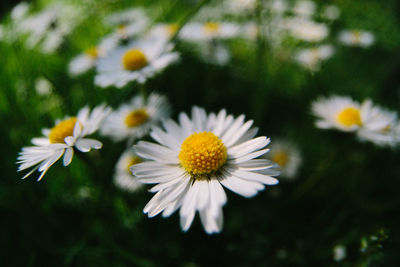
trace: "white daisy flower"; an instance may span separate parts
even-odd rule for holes
[[[316,7],[315,3],[313,1],[305,0],[300,0],[302,1],[297,1],[293,9],[294,14],[300,17],[307,18],[311,17],[315,13]]]
[[[95,84],[101,87],[115,86],[120,88],[132,81],[136,81],[143,84],[146,80],[162,70],[170,64],[178,59],[179,55],[175,52],[171,52],[172,46],[166,38],[161,38],[149,37],[131,42],[126,46],[122,46],[117,48],[106,56],[107,57],[100,58],[96,64],[97,68],[97,74],[95,77]]]
[[[286,178],[290,179],[295,177],[300,166],[302,162],[301,153],[295,145],[290,142],[283,140],[274,140],[270,147],[271,150],[268,154],[267,158],[271,160],[279,165],[279,169],[281,173],[280,177]]]
[[[328,36],[329,32],[329,28],[325,24],[303,19],[295,18],[291,18],[284,21],[286,27],[291,35],[297,39],[309,42],[319,42],[323,40]]]
[[[143,186],[143,184],[139,182],[137,178],[130,172],[130,168],[134,165],[143,162],[136,154],[133,149],[128,149],[122,154],[117,163],[115,168],[114,179],[114,184],[121,189],[131,192],[134,192]]]
[[[225,0],[222,4],[222,8],[225,12],[240,15],[248,14],[255,11],[257,3],[257,1],[255,0]]]
[[[128,139],[131,143],[134,139],[144,137],[150,130],[153,125],[157,124],[162,120],[168,118],[170,114],[170,106],[166,97],[158,94],[151,93],[146,100],[141,96],[134,97],[128,104],[124,104],[119,108],[108,116],[104,122],[100,130],[102,134],[110,137],[116,142]]]
[[[339,33],[339,40],[342,44],[350,46],[356,46],[365,48],[370,46],[374,43],[375,39],[374,35],[370,32],[365,31],[353,30],[346,30]]]
[[[213,22],[201,23],[196,22],[192,23],[188,23],[181,29],[180,36],[181,39],[190,42],[205,41],[209,41],[217,39],[228,39],[233,38],[238,36],[240,32],[240,28],[237,24],[224,22]]]
[[[50,82],[50,81],[43,77],[42,77],[35,79],[35,89],[38,95],[45,96],[49,96],[52,92],[53,86]]]
[[[357,133],[358,137],[362,140],[367,140],[372,142],[379,146],[383,146],[387,145],[392,146],[396,145],[400,140],[400,136],[397,112],[393,112],[373,105],[371,100],[367,100],[363,102],[361,111],[362,117],[362,126]]]
[[[274,14],[275,15],[280,15],[284,13],[288,9],[288,5],[286,1],[284,0],[272,0],[274,1],[270,1],[269,4],[270,9]]]
[[[30,7],[30,4],[26,2],[21,2],[15,6],[11,11],[10,16],[13,21],[17,21],[21,19],[26,16],[29,11]]]
[[[173,37],[176,33],[179,28],[179,24],[175,23],[159,23],[152,26],[152,27],[147,34],[150,36],[154,36],[168,39]]]
[[[323,45],[313,48],[303,49],[299,51],[295,54],[295,59],[299,64],[308,69],[311,71],[318,71],[320,68],[321,62],[328,59],[333,55],[334,51],[334,49],[332,45]]]
[[[147,26],[150,22],[148,17],[144,9],[142,8],[132,8],[130,9],[125,9],[121,11],[114,12],[105,17],[104,22],[108,25],[113,26],[130,25],[135,24],[138,28],[142,28]]]
[[[333,248],[333,257],[334,261],[338,262],[344,260],[346,257],[346,247],[342,245],[338,245]]]
[[[316,123],[317,128],[327,129],[332,128],[347,132],[354,132],[360,129],[369,123],[368,120],[372,118],[371,114],[376,114],[371,109],[369,101],[365,101],[362,105],[349,97],[339,96],[332,96],[327,98],[320,98],[312,103],[312,111],[319,119]]]
[[[30,172],[23,177],[24,179],[37,170],[41,173],[38,179],[39,182],[48,170],[60,157],[64,155],[63,160],[63,166],[69,165],[72,160],[74,149],[75,148],[82,152],[88,152],[92,149],[101,149],[102,143],[94,139],[87,138],[85,137],[95,132],[100,126],[103,120],[109,113],[110,109],[104,105],[95,108],[90,113],[88,106],[81,109],[76,117],[70,117],[56,123],[52,129],[44,129],[43,133],[46,137],[34,138],[30,141],[36,146],[24,147],[17,158],[19,165],[18,172],[37,165]]]
[[[337,6],[333,5],[328,5],[324,7],[321,13],[321,16],[326,19],[332,21],[338,19],[340,15],[340,10]]]
[[[253,121],[244,122],[244,114],[236,118],[222,110],[217,114],[212,113],[208,115],[203,108],[193,107],[191,120],[184,112],[179,115],[179,124],[171,120],[162,121],[164,130],[155,126],[150,134],[159,144],[141,141],[134,147],[137,155],[150,161],[134,165],[131,169],[141,182],[147,184],[158,184],[149,190],[156,193],[143,210],[150,218],[162,212],[163,217],[167,217],[180,208],[180,221],[182,229],[186,231],[190,228],[196,212],[199,211],[201,221],[206,232],[210,234],[220,232],[222,228],[223,220],[222,208],[227,200],[223,186],[236,193],[246,197],[253,197],[267,185],[276,185],[279,181],[272,177],[280,173],[270,169],[276,165],[265,159],[255,159],[269,151],[266,147],[270,141],[266,136],[254,138],[257,132],[257,128],[251,128]]]

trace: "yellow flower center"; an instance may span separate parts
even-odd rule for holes
[[[205,23],[203,27],[204,27],[204,30],[208,33],[216,33],[218,32],[220,28],[220,24],[213,22],[207,22],[209,23]]]
[[[352,35],[353,39],[354,44],[355,43],[359,43],[361,40],[361,32],[359,31],[354,31],[352,32],[353,36]]]
[[[125,168],[126,173],[127,172],[130,172],[130,167],[134,165],[142,162],[142,161],[139,157],[135,156],[131,156],[127,162],[127,164]]]
[[[123,56],[122,61],[123,67],[127,70],[131,71],[135,71],[140,69],[146,66],[148,63],[147,59],[143,52],[138,49],[131,49],[126,52]]]
[[[281,151],[275,152],[271,159],[273,161],[278,164],[282,168],[287,164],[288,160],[288,156],[285,152]]]
[[[212,173],[217,171],[222,165],[224,165],[227,159],[227,149],[221,140],[211,132],[202,132],[198,133],[195,133],[186,138],[182,144],[179,156],[180,163],[193,178],[201,179]]]
[[[149,116],[145,109],[136,109],[138,110],[134,110],[128,114],[125,118],[125,122],[126,126],[130,128],[135,127],[144,123],[149,119]]]
[[[355,125],[361,126],[362,122],[361,123],[361,118],[360,113],[358,109],[353,107],[349,107],[344,109],[338,114],[337,118],[338,122],[342,124],[347,127],[349,127]]]
[[[97,48],[96,47],[92,47],[88,49],[84,52],[92,58],[96,59],[97,57],[98,59],[99,53],[99,52]]]
[[[77,121],[77,117],[72,117],[70,118],[62,121],[52,128],[50,133],[49,136],[50,143],[65,143],[64,139],[68,136],[72,136],[75,125]]]
[[[179,24],[175,23],[170,23],[172,24],[168,24],[166,27],[166,29],[169,35],[171,35],[171,36],[176,33],[179,27]]]

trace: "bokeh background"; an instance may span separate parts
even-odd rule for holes
[[[220,1],[175,0],[171,1],[132,1],[125,0],[65,1],[79,7],[85,14],[54,53],[44,53],[38,48],[26,49],[22,36],[11,42],[0,41],[0,147],[1,151],[0,208],[0,266],[342,266],[399,266],[400,218],[400,148],[378,147],[370,142],[359,142],[353,135],[332,130],[320,130],[315,127],[310,104],[318,97],[336,94],[350,96],[359,101],[369,98],[380,105],[400,112],[400,5],[397,0],[331,1],[314,1],[317,7],[332,4],[340,10],[340,16],[332,22],[325,22],[331,33],[323,42],[334,45],[335,53],[315,72],[299,65],[286,54],[309,44],[287,38],[276,48],[262,38],[250,41],[239,38],[227,41],[231,57],[227,64],[213,64],[180,42],[176,44],[181,60],[147,82],[146,87],[166,95],[172,106],[174,119],[181,111],[188,112],[194,104],[217,112],[223,108],[235,115],[245,114],[247,119],[254,119],[260,134],[276,139],[286,139],[297,146],[303,162],[294,179],[280,179],[280,185],[268,188],[249,200],[227,191],[228,202],[224,209],[224,229],[220,234],[206,235],[197,217],[187,233],[182,232],[179,226],[179,216],[147,218],[141,211],[152,195],[144,189],[131,194],[114,186],[112,178],[115,164],[125,147],[125,143],[115,143],[98,135],[105,147],[82,157],[75,157],[67,169],[58,161],[39,183],[33,176],[21,181],[22,173],[17,173],[16,158],[22,147],[29,145],[31,138],[40,135],[42,128],[51,127],[56,119],[76,113],[84,105],[94,106],[104,102],[115,108],[139,91],[137,83],[123,89],[112,88],[102,89],[93,85],[94,69],[77,78],[68,76],[67,67],[72,58],[112,30],[102,23],[104,17],[112,12],[140,6],[148,9],[153,22],[182,22],[196,19],[195,11],[201,3],[202,8],[217,6]],[[351,47],[338,43],[337,34],[341,29],[362,29],[374,33],[375,43],[367,48]],[[233,16],[220,18],[243,25],[250,20],[268,27],[271,16],[259,9],[238,19]],[[2,0],[0,4],[1,24],[11,24],[10,10],[21,1]],[[51,86],[51,94],[42,95],[34,88],[38,78],[47,80]],[[55,1],[30,1],[35,13]],[[346,256],[339,260],[334,256],[338,246],[346,251]],[[286,1],[292,6],[296,1]]]

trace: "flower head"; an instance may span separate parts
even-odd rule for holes
[[[274,177],[280,173],[271,169],[275,164],[265,159],[255,159],[269,151],[265,148],[270,141],[265,136],[254,138],[257,132],[257,128],[251,128],[253,121],[244,122],[244,114],[236,118],[222,110],[217,114],[212,113],[208,115],[203,108],[193,107],[191,120],[184,112],[179,115],[179,124],[171,120],[163,120],[163,129],[155,126],[150,134],[159,144],[142,141],[135,146],[136,154],[150,161],[137,164],[132,167],[132,171],[138,178],[140,182],[148,184],[157,184],[150,191],[156,193],[143,210],[150,218],[162,212],[164,217],[170,216],[175,210],[180,209],[181,226],[184,231],[188,230],[194,218],[196,212],[198,211],[205,230],[209,234],[221,231],[223,219],[222,207],[227,201],[223,186],[245,197],[251,197],[255,195],[267,185],[273,185],[279,183]]]
[[[275,141],[271,144],[270,151],[266,157],[279,165],[279,169],[281,172],[281,177],[290,179],[295,177],[300,166],[302,162],[301,154],[297,147],[292,143],[285,140],[273,140]]]
[[[356,46],[365,48],[370,46],[374,43],[375,39],[375,36],[370,32],[358,30],[346,30],[339,33],[339,40],[342,44],[350,46]]]
[[[143,161],[136,155],[133,149],[128,149],[121,155],[117,163],[115,168],[114,179],[114,183],[117,187],[130,192],[134,192],[144,185],[139,182],[137,178],[130,172],[130,167]]]
[[[103,120],[111,110],[104,105],[100,105],[90,112],[88,107],[82,108],[76,117],[68,117],[55,123],[57,124],[52,128],[43,130],[44,137],[36,138],[32,139],[33,146],[23,148],[19,155],[17,163],[20,164],[18,172],[37,165],[27,174],[22,178],[26,178],[36,170],[42,172],[37,181],[42,179],[47,170],[62,156],[64,166],[69,165],[72,160],[74,149],[75,148],[82,152],[88,152],[92,149],[101,149],[102,143],[94,139],[85,137],[95,132],[100,126]]]
[[[332,45],[323,45],[313,48],[303,49],[297,52],[295,56],[295,60],[304,67],[310,70],[311,71],[318,71],[320,68],[321,62],[328,59],[333,55],[334,51],[334,49]]]
[[[140,96],[134,97],[129,103],[121,105],[119,108],[108,116],[101,128],[101,133],[104,135],[109,136],[115,141],[120,141],[125,139],[129,139],[131,140],[142,137],[148,133],[153,125],[158,124],[161,120],[169,117],[170,113],[170,107],[166,97],[155,93],[153,93],[148,96],[147,100]]]
[[[152,36],[131,42],[126,46],[120,46],[103,58],[100,58],[97,63],[97,74],[95,78],[95,84],[101,87],[115,86],[121,88],[131,81],[136,81],[143,84],[146,80],[162,70],[170,64],[178,59],[179,55],[175,52],[170,52],[171,46],[166,38]]]

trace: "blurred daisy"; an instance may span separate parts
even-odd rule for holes
[[[142,8],[132,8],[130,9],[125,9],[121,11],[114,12],[105,17],[104,21],[106,25],[113,26],[117,26],[117,27],[129,25],[137,25],[137,28],[142,28],[146,27],[149,23],[149,19],[144,9]]]
[[[358,102],[354,101],[350,97],[338,96],[333,96],[325,98],[323,96],[312,103],[312,109],[313,113],[318,119],[316,126],[323,129],[334,128],[343,131],[349,132],[358,130],[363,124],[363,111],[365,111]]]
[[[306,0],[296,1],[294,8],[293,6],[293,13],[298,16],[300,17],[307,18],[311,17],[315,13],[316,7],[315,3],[312,1]]]
[[[127,139],[131,142],[136,138],[140,138],[147,134],[152,126],[159,123],[163,119],[169,118],[170,112],[170,107],[166,97],[153,93],[145,100],[142,96],[138,96],[132,99],[128,104],[124,104],[117,110],[110,114],[101,127],[101,134],[111,137],[114,141],[119,141]]]
[[[363,102],[361,111],[362,117],[362,126],[357,133],[358,137],[362,140],[367,140],[372,142],[380,146],[386,146],[384,145],[392,146],[396,145],[400,140],[400,135],[397,112],[393,112],[382,108],[377,106],[373,106],[371,100],[367,100]]]
[[[284,22],[288,30],[292,36],[300,40],[311,42],[319,42],[323,40],[327,37],[329,33],[329,29],[326,25],[322,23],[318,23],[308,20],[296,18],[291,18]]]
[[[270,147],[271,150],[268,154],[267,158],[271,160],[279,165],[279,170],[282,172],[280,177],[287,178],[294,178],[296,175],[299,167],[300,167],[302,160],[300,152],[296,146],[290,142],[281,140],[274,140]]]
[[[130,43],[126,46],[121,46],[115,49],[105,57],[99,59],[96,64],[97,68],[97,74],[95,77],[95,84],[101,87],[115,86],[120,88],[132,81],[136,81],[143,84],[146,80],[162,70],[170,64],[178,59],[179,55],[175,52],[171,52],[172,46],[166,38],[147,37],[143,39],[137,40]]]
[[[114,184],[121,189],[126,191],[133,192],[143,186],[143,184],[139,182],[137,178],[130,172],[130,168],[134,165],[143,162],[135,153],[133,149],[128,149],[122,154],[117,163],[115,168],[114,179]]]
[[[150,36],[154,36],[168,39],[173,37],[175,35],[179,28],[179,24],[175,23],[159,23],[152,26],[152,27],[147,34]]]
[[[189,23],[184,26],[181,31],[180,37],[184,40],[190,42],[205,41],[209,41],[217,39],[227,39],[237,37],[240,32],[240,27],[236,24],[232,23],[220,22],[213,22],[201,23],[195,22],[193,23]]]
[[[63,166],[69,165],[72,160],[74,148],[82,152],[88,152],[92,149],[101,149],[102,143],[94,139],[87,138],[85,137],[95,132],[99,127],[105,117],[109,114],[110,110],[104,104],[95,108],[90,112],[88,106],[81,109],[76,117],[69,117],[57,122],[53,128],[43,130],[44,137],[34,138],[31,141],[34,146],[24,147],[17,158],[19,165],[18,172],[37,165],[30,172],[23,177],[24,179],[37,170],[41,173],[38,179],[39,182],[48,170],[59,158],[63,156]]]
[[[325,19],[332,21],[338,19],[340,15],[340,10],[337,6],[333,5],[328,5],[324,7],[321,13],[321,16]]]
[[[42,77],[35,79],[35,89],[38,95],[45,96],[49,96],[52,92],[53,87],[49,80],[43,77]]]
[[[344,260],[346,257],[346,247],[342,245],[338,245],[333,248],[333,257],[334,261],[338,262]]]
[[[255,0],[226,0],[222,3],[222,7],[224,11],[228,13],[232,13],[237,15],[241,15],[248,14],[255,11],[257,3],[257,1]]]
[[[346,30],[339,33],[339,40],[342,44],[350,46],[356,46],[365,48],[370,46],[374,43],[375,39],[374,35],[370,32],[365,31],[353,30]]]
[[[155,126],[150,134],[159,144],[141,141],[135,147],[136,153],[149,161],[134,165],[131,169],[141,182],[147,184],[157,184],[149,190],[156,193],[143,210],[150,218],[162,212],[163,217],[167,217],[180,208],[180,222],[183,230],[187,231],[190,227],[197,211],[199,212],[201,221],[206,232],[210,234],[220,232],[222,228],[223,220],[222,207],[227,201],[223,186],[236,193],[246,197],[253,197],[267,185],[274,185],[279,182],[274,177],[280,173],[270,169],[276,165],[267,159],[255,159],[269,151],[266,147],[270,141],[265,136],[254,138],[257,132],[257,128],[251,128],[253,121],[244,122],[244,114],[236,118],[222,110],[217,114],[212,113],[208,115],[203,108],[193,107],[191,120],[184,112],[179,115],[179,124],[171,120],[163,121],[164,130]]]
[[[299,51],[295,55],[295,60],[304,67],[312,71],[318,71],[320,68],[321,62],[328,59],[333,55],[334,51],[334,49],[332,45],[323,45],[313,48],[303,49]]]
[[[269,6],[270,10],[275,14],[273,15],[280,15],[284,13],[288,8],[287,2],[284,0],[272,0],[274,1],[269,1]]]
[[[17,21],[22,19],[22,18],[26,16],[29,11],[30,7],[30,4],[26,2],[21,2],[18,4],[11,10],[10,15],[10,16],[13,21]]]

